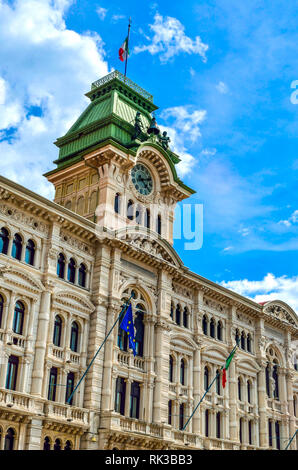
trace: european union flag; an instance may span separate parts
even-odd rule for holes
[[[120,325],[120,328],[124,330],[127,334],[129,339],[129,346],[133,351],[134,357],[136,354],[136,348],[134,330],[133,319],[132,308],[131,304],[130,304],[122,321]]]

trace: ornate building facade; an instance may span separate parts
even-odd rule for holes
[[[298,339],[298,317],[289,305],[277,300],[260,305],[188,270],[173,248],[173,226],[175,205],[194,193],[178,178],[175,167],[180,158],[170,150],[168,136],[160,134],[151,113],[157,109],[150,95],[117,71],[92,84],[89,96],[91,103],[65,136],[55,142],[60,150],[56,168],[45,176],[55,185],[55,198],[52,202],[5,178],[0,179],[0,449],[228,449],[283,449],[298,426],[298,375],[295,349]],[[137,355],[133,355],[124,332],[116,325],[69,405],[67,401],[75,386],[119,315],[123,303],[130,297],[133,309]],[[239,345],[227,373],[228,381],[223,390],[220,375],[185,430],[185,423],[237,341]],[[298,449],[297,439],[292,442],[291,449]]]

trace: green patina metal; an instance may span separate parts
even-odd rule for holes
[[[146,131],[150,124],[152,117],[151,113],[159,108],[153,102],[153,96],[117,71],[115,71],[91,84],[91,90],[85,95],[92,101],[64,136],[57,139],[55,143],[59,148],[59,158],[53,162],[57,165],[57,169],[47,172],[45,177],[82,160],[85,154],[110,143],[124,152],[128,152],[133,155],[144,145],[151,145],[164,155],[168,162],[172,171],[174,179],[180,186],[191,193],[195,192],[184,185],[177,175],[175,166],[180,160],[179,156],[172,152],[169,148],[165,148],[160,144],[149,141]],[[138,132],[136,139],[136,116],[142,130]]]

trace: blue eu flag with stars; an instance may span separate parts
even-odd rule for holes
[[[133,319],[132,308],[131,304],[130,304],[122,321],[120,325],[120,328],[124,330],[127,334],[129,339],[129,346],[133,351],[134,357],[136,354],[136,347],[134,330]]]

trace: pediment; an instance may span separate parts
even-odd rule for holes
[[[211,345],[213,346],[208,347],[207,345],[206,350],[203,346],[202,351],[202,356],[204,359],[217,364],[224,363],[229,355],[223,348],[215,346]]]
[[[192,351],[196,349],[197,347],[196,343],[190,338],[186,335],[181,334],[179,335],[175,334],[171,337],[171,347],[175,348],[175,347],[180,350],[185,350],[185,348],[186,348]]]
[[[259,372],[260,368],[253,360],[239,358],[239,359],[237,362],[237,370],[252,374],[257,374],[255,373]]]
[[[267,302],[263,307],[263,311],[273,317],[282,321],[284,321],[294,326],[298,327],[298,319],[297,315],[291,307],[285,303],[281,301],[270,301],[272,302]]]
[[[38,293],[45,290],[44,286],[39,279],[35,278],[32,274],[28,274],[25,270],[5,265],[1,265],[0,268],[0,276],[5,279],[5,284],[10,284],[21,288],[31,292]]]
[[[158,236],[155,232],[146,230],[140,227],[132,227],[118,230],[115,235],[119,239],[127,243],[131,246],[149,255],[157,260],[165,261],[170,264],[179,267],[184,266],[180,258],[176,252],[168,242]]]
[[[54,294],[53,299],[53,305],[56,307],[66,309],[68,310],[81,312],[87,314],[92,313],[95,309],[95,307],[91,301],[87,297],[77,293],[70,290],[64,290],[62,291],[58,291]]]

